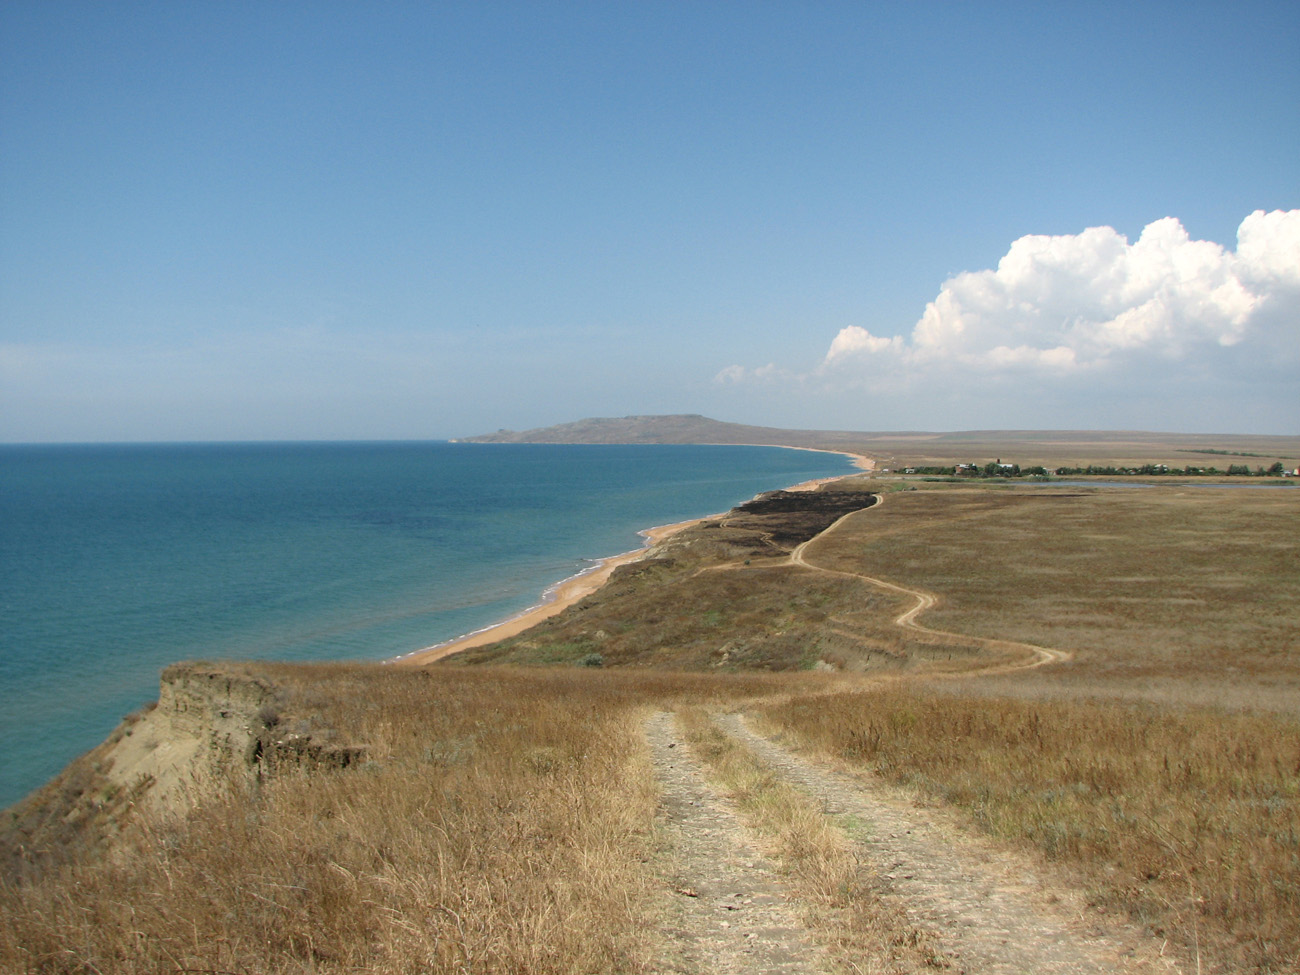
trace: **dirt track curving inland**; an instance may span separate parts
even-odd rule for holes
[[[1090,909],[1079,893],[1036,864],[1030,856],[972,833],[954,817],[867,777],[855,777],[816,764],[754,731],[738,714],[716,718],[719,727],[783,781],[813,799],[833,822],[844,824],[854,841],[864,881],[881,902],[934,947],[934,963],[959,973],[1074,975],[1085,973],[1168,973],[1181,971],[1163,945],[1127,924]],[[670,972],[785,972],[826,970],[827,956],[797,919],[807,914],[781,886],[773,864],[756,852],[761,846],[708,783],[705,771],[685,744],[675,739],[670,715],[659,713],[647,724],[647,735],[661,789],[660,828],[674,851],[669,885],[679,902],[665,941]],[[788,563],[812,571],[855,578],[916,601],[895,619],[895,625],[933,637],[960,639],[1018,659],[967,672],[966,676],[1037,667],[1069,658],[1064,650],[969,636],[924,627],[916,619],[936,602],[935,595],[863,574],[818,566],[814,546],[852,517],[872,517],[870,508],[851,512],[791,550]],[[843,957],[833,960],[849,971],[902,971],[887,957]],[[716,569],[744,571],[744,565],[729,564]]]

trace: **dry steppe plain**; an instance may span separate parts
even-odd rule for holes
[[[417,670],[378,665],[221,665],[230,678],[270,690],[255,716],[265,743],[297,741],[297,752],[228,754],[176,801],[153,802],[150,781],[113,782],[115,749],[160,719],[145,714],[8,817],[0,969],[37,972],[287,972],[1106,971],[1297,972],[1300,938],[1300,488],[1249,489],[1162,482],[1149,487],[959,484],[862,476],[823,489],[840,497],[818,515],[751,507],[690,529],[616,572],[604,589],[524,634]]]

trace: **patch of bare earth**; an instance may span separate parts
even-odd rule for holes
[[[654,971],[668,973],[816,973],[830,971],[825,955],[800,921],[774,866],[753,844],[731,807],[706,781],[702,769],[667,713],[659,712],[647,722],[647,736],[662,795],[657,827],[664,843],[670,902]]]
[[[1181,970],[1158,943],[1135,928],[1090,910],[1080,894],[1055,881],[1024,855],[969,833],[941,810],[919,806],[898,790],[853,778],[816,765],[751,730],[737,714],[720,718],[720,725],[784,779],[821,802],[827,815],[834,817],[855,837],[864,867],[874,875],[872,883],[882,900],[900,908],[910,924],[927,933],[952,972],[988,975],[1035,973],[1169,973]]]

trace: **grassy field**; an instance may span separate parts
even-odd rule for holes
[[[244,672],[270,680],[280,689],[286,723],[308,714],[317,734],[365,744],[368,759],[343,771],[280,774],[256,787],[233,781],[180,820],[141,818],[123,835],[113,856],[76,856],[33,881],[0,886],[0,970],[7,972],[372,972],[463,971],[511,973],[645,970],[647,932],[654,927],[657,888],[652,873],[654,791],[639,730],[645,701],[710,706],[774,691],[771,679],[660,674],[645,676],[586,670],[445,670],[435,673],[377,666],[247,666]]]
[[[1170,701],[1244,705],[1294,711],[1300,707],[1300,494],[1284,489],[1237,489],[1170,485],[1127,489],[1005,488],[906,491],[890,494],[878,510],[854,518],[808,551],[817,565],[846,570],[869,568],[873,575],[939,595],[938,604],[925,615],[926,625],[978,636],[1016,640],[1070,651],[1069,665],[984,681],[1004,693],[1103,694]]]
[[[986,832],[1031,844],[1046,856],[1084,871],[1096,899],[1216,958],[1230,970],[1287,971],[1300,951],[1300,524],[1300,499],[1290,492],[1172,486],[1115,490],[1039,488],[899,492],[808,548],[809,562],[843,571],[861,571],[941,596],[924,623],[938,629],[1065,649],[1073,658],[1062,664],[984,677],[898,684],[764,709],[770,723],[810,747],[962,808]]]
[[[969,825],[1054,863],[1100,906],[1132,917],[1209,971],[1296,972],[1300,935],[1300,491],[1167,487],[1109,490],[858,482],[835,489],[889,488],[882,504],[852,513],[828,533],[810,522],[783,530],[767,515],[739,514],[679,536],[648,560],[620,570],[603,591],[520,637],[419,671],[368,665],[238,665],[277,688],[286,726],[306,720],[320,739],[364,746],[365,760],[331,772],[287,769],[256,784],[236,777],[181,818],[128,817],[107,856],[90,844],[45,859],[28,849],[29,876],[0,883],[0,970],[22,972],[649,971],[664,892],[656,871],[655,788],[640,727],[647,709],[691,710],[690,733],[737,789],[771,797],[769,784],[745,785],[746,764],[709,734],[698,713],[746,708],[812,756],[900,784],[962,813]],[[844,920],[853,903],[834,900],[838,845],[809,834],[780,840],[791,848],[820,850],[802,877]],[[920,621],[935,632],[908,631],[894,621],[916,601],[913,592],[938,597]],[[1068,651],[1070,659],[1042,667],[1020,642]],[[767,803],[792,822],[812,822],[793,797]]]
[[[1040,854],[1075,871],[1093,903],[1121,912],[1211,963],[1210,970],[1292,972],[1300,934],[1300,722],[1272,714],[1231,713],[1203,707],[1163,707],[1108,701],[1031,701],[1010,697],[969,696],[941,689],[896,685],[762,708],[765,723],[817,753],[912,788],[927,801],[947,803],[965,812],[974,826],[991,835],[1031,846]]]

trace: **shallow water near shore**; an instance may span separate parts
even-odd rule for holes
[[[7,754],[0,766],[0,805],[8,805],[49,778],[72,758],[101,741],[124,715],[157,697],[157,672],[177,660],[255,658],[286,660],[387,659],[479,629],[539,602],[545,589],[601,558],[639,547],[641,529],[722,511],[760,492],[854,470],[841,455],[766,447],[511,445],[432,443],[0,446],[0,738]]]

